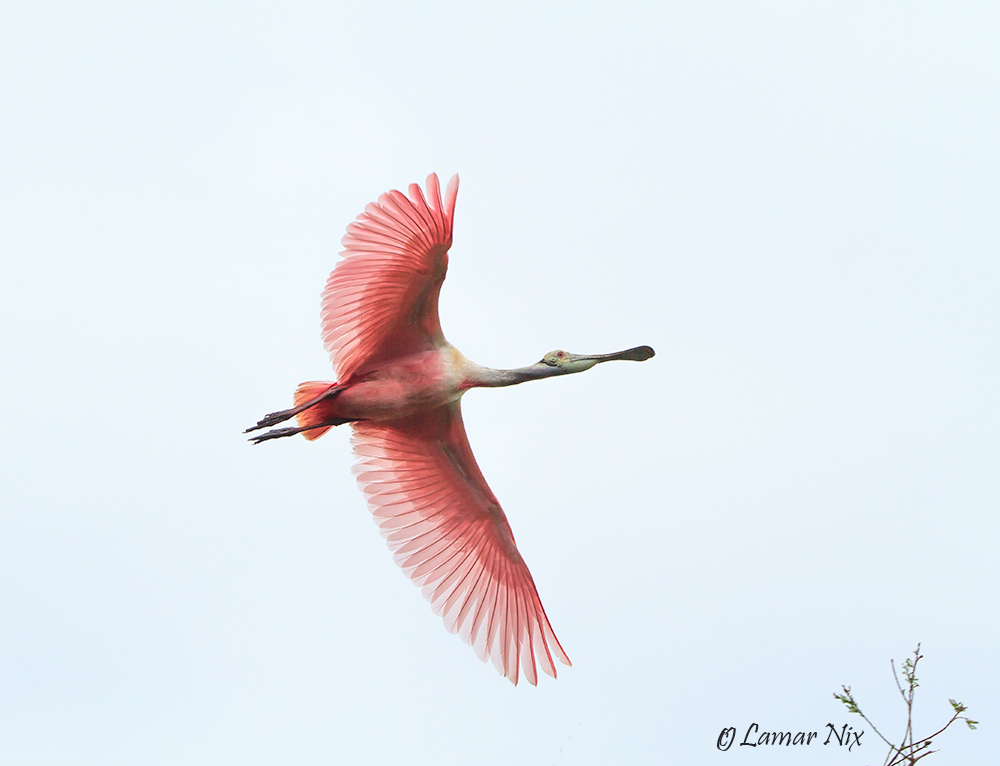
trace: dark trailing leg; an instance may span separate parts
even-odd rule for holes
[[[243,432],[247,433],[269,427],[288,420],[309,408],[314,406],[327,399],[335,397],[344,388],[333,384],[321,393],[289,409],[270,413],[265,416],[254,425]],[[302,384],[296,394],[296,401],[307,386],[313,386],[317,384]],[[283,433],[279,436],[291,435]]]
[[[250,441],[256,444],[273,439],[291,436],[301,433],[321,428],[326,429],[333,426],[337,426],[352,421],[343,417],[338,419],[304,427],[297,427],[273,429],[262,434],[250,437]]]

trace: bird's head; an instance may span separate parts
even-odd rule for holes
[[[587,370],[599,363],[616,360],[644,361],[655,355],[652,348],[648,346],[641,346],[615,353],[598,355],[585,355],[575,354],[561,350],[555,350],[546,354],[538,364],[551,368],[551,374],[566,374],[579,372]]]

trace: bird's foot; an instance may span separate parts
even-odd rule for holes
[[[272,439],[291,436],[308,429],[297,428],[286,428],[274,429],[258,435],[249,438],[255,444]],[[258,428],[263,426],[257,425]]]
[[[298,407],[270,413],[266,415],[253,426],[245,430],[244,433],[248,433],[265,428],[267,428],[290,419],[300,412],[304,408]]]

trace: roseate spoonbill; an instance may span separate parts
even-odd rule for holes
[[[469,388],[507,386],[538,379],[579,372],[612,360],[644,361],[654,355],[653,348],[642,346],[611,354],[583,355],[553,350],[535,364],[514,370],[491,369],[472,363],[446,341],[439,322],[437,297],[446,274],[459,176],[450,179],[443,202],[436,174],[427,178],[427,199],[417,184],[409,185],[409,199],[397,190],[383,195],[347,227],[341,261],[330,275],[321,300],[322,337],[336,371],[338,382],[305,382],[296,389],[292,408],[264,416],[248,433],[297,417],[298,427],[274,429],[250,438],[256,443],[299,433],[312,441],[336,425],[353,424],[352,449],[358,461],[353,471],[396,561],[443,618],[448,629],[473,646],[480,660],[490,657],[497,670],[517,684],[519,664],[531,685],[537,682],[536,659],[545,673],[556,677],[553,655],[567,666],[571,664],[553,632],[528,569],[516,546],[507,519],[476,463],[463,424],[459,400]]]

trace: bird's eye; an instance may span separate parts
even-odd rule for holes
[[[558,351],[556,354],[557,358],[561,359],[564,358],[565,354],[563,351]]]

